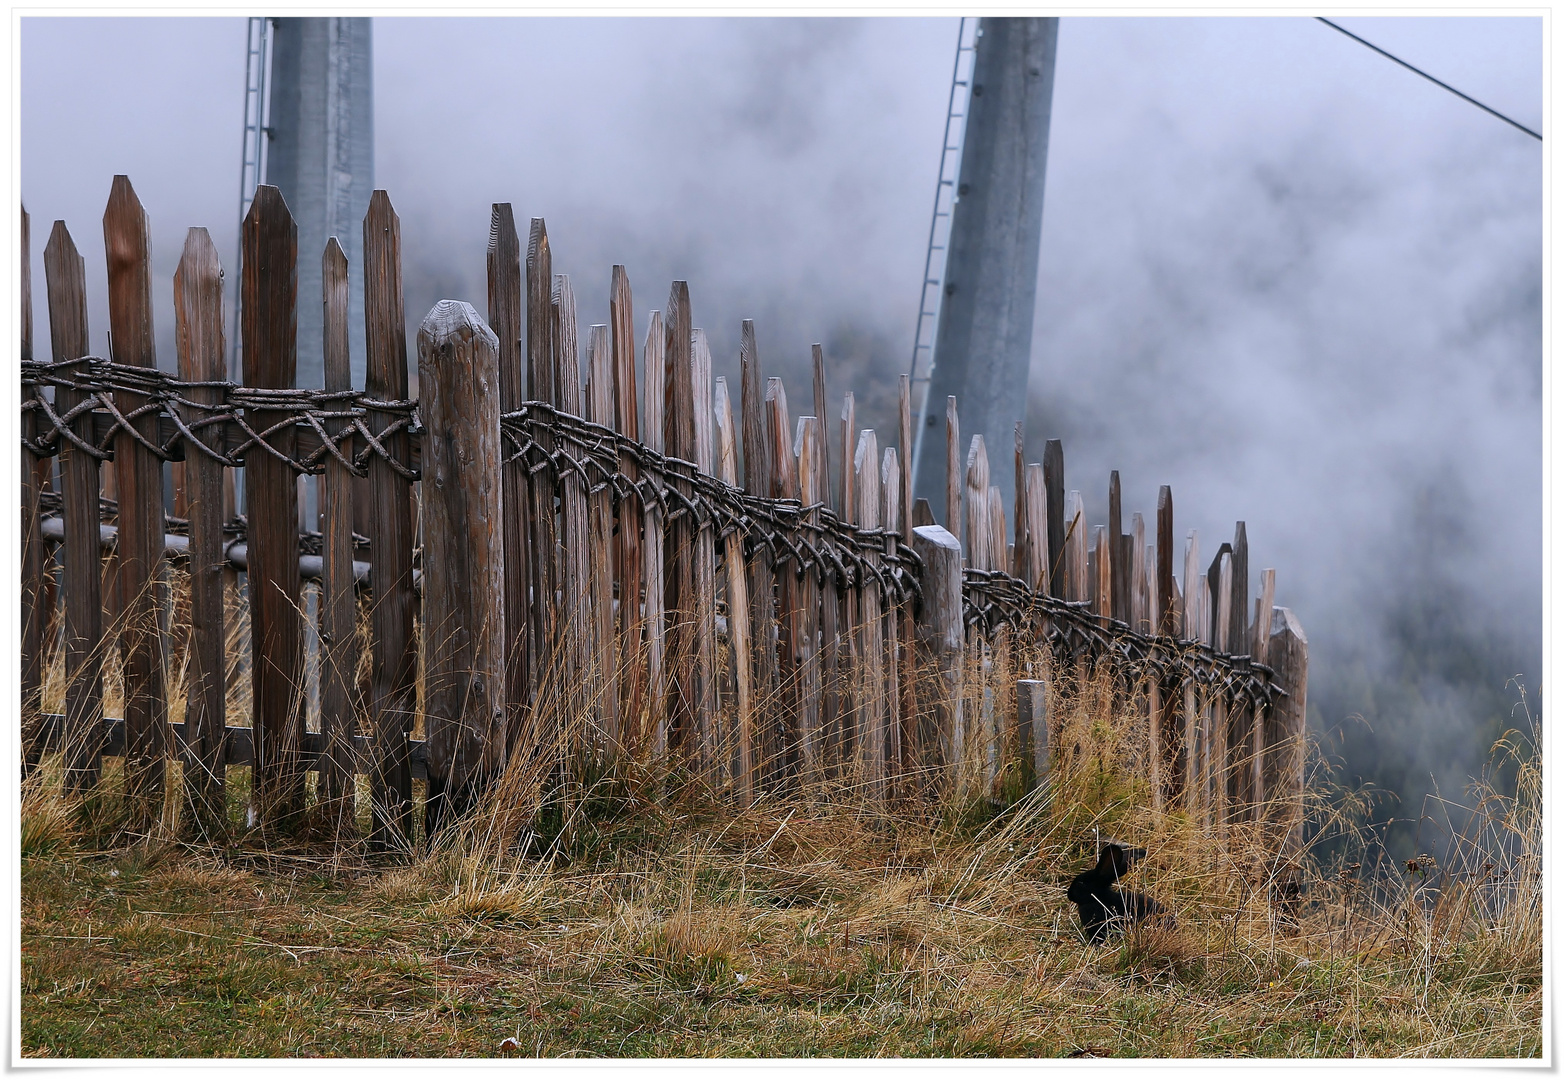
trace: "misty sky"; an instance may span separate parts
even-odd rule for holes
[[[1253,568],[1277,567],[1277,602],[1295,608],[1311,640],[1311,722],[1326,730],[1361,712],[1380,735],[1351,744],[1363,755],[1406,755],[1404,785],[1468,772],[1508,675],[1538,688],[1541,635],[1542,147],[1535,141],[1310,19],[1065,18],[1060,25],[1029,408],[1029,458],[1040,461],[1044,438],[1064,438],[1067,486],[1083,490],[1092,523],[1105,519],[1108,469],[1122,470],[1126,511],[1154,512],[1157,485],[1173,485],[1179,541],[1197,526],[1206,560],[1245,518]],[[572,275],[583,325],[606,321],[610,265],[624,262],[635,290],[638,336],[675,277],[689,280],[696,324],[707,328],[719,374],[736,375],[739,320],[754,317],[767,373],[786,375],[795,415],[808,410],[808,343],[827,344],[832,399],[854,388],[861,422],[889,435],[895,379],[910,355],[957,19],[376,19],[376,179],[401,213],[409,321],[446,296],[484,305],[484,249],[491,201],[548,218],[556,270]],[[187,225],[208,225],[228,268],[234,266],[245,31],[243,19],[28,19],[21,21],[21,184],[33,223],[37,340],[48,355],[40,253],[53,219],[65,218],[87,261],[94,344],[107,328],[100,220],[113,173],[127,172],[152,216],[160,361],[172,367],[171,280]],[[1533,128],[1541,128],[1543,36],[1540,18],[1347,18],[1344,24]]]

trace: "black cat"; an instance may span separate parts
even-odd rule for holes
[[[1120,931],[1128,925],[1165,915],[1165,908],[1152,898],[1136,892],[1119,890],[1117,881],[1128,872],[1133,863],[1146,855],[1145,850],[1128,848],[1118,843],[1110,842],[1101,845],[1096,865],[1073,879],[1066,895],[1077,906],[1083,930],[1092,943],[1101,943],[1112,931]],[[1168,915],[1161,923],[1171,929],[1173,919]]]

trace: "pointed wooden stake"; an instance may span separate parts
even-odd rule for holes
[[[162,569],[164,524],[162,463],[128,433],[120,432],[115,441],[115,469],[119,507],[118,559],[119,617],[117,629],[123,657],[126,744],[125,775],[127,805],[133,830],[148,830],[160,814],[167,740],[167,706],[163,681],[162,644],[157,622],[157,585]],[[123,365],[156,368],[150,287],[150,223],[127,177],[115,176],[103,223],[109,278],[109,305],[113,361]],[[116,390],[115,405],[124,415],[146,404],[145,395]],[[134,422],[136,431],[156,442],[157,417],[149,412]]]

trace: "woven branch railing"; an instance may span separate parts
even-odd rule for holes
[[[64,441],[101,461],[110,460],[117,432],[124,432],[161,461],[183,461],[196,452],[226,467],[242,467],[250,455],[263,452],[301,474],[319,474],[332,459],[356,476],[367,476],[370,459],[383,459],[408,481],[421,479],[417,460],[402,461],[385,447],[391,434],[404,431],[416,439],[422,434],[415,401],[381,402],[354,391],[258,391],[228,382],[185,383],[169,375],[88,357],[61,363],[25,362],[22,369],[22,413],[44,421],[22,445],[37,457],[54,456]],[[897,602],[917,599],[918,557],[899,539],[894,552],[886,552],[887,529],[865,529],[844,523],[828,506],[813,507],[817,520],[805,521],[810,510],[797,501],[752,496],[701,471],[695,463],[664,455],[613,431],[540,402],[529,402],[500,418],[506,461],[523,460],[530,475],[549,469],[581,476],[588,496],[610,489],[619,500],[633,493],[646,505],[658,505],[670,525],[688,514],[698,525],[713,524],[719,541],[735,531],[743,537],[746,557],[763,550],[776,565],[791,564],[798,575],[835,573],[845,583],[861,586],[871,578]],[[83,395],[81,402],[62,415],[37,390],[60,386]],[[158,417],[169,437],[154,441],[138,431],[132,422],[147,415]],[[290,453],[274,446],[275,436],[284,433],[315,436]],[[146,404],[123,413],[114,404],[115,393],[145,394]],[[393,424],[372,434],[365,420],[371,411],[395,414]],[[90,414],[96,422],[90,442],[74,432],[72,423]],[[210,403],[191,400],[187,390],[220,389],[224,399]],[[253,427],[249,418],[264,409],[269,423]],[[551,450],[536,436],[544,429],[554,438]],[[620,468],[625,459],[638,466],[634,477]],[[687,497],[673,481],[678,479],[693,489]],[[333,435],[327,432],[334,424],[348,425]]]
[[[900,379],[896,439],[857,427],[852,393],[828,419],[824,351],[815,346],[812,404],[791,415],[781,378],[762,378],[753,323],[741,324],[739,392],[718,377],[681,280],[638,335],[627,273],[613,268],[608,324],[591,326],[583,353],[571,281],[554,273],[545,222],[535,217],[524,246],[507,203],[492,207],[486,319],[467,303],[439,301],[417,331],[417,393],[410,391],[399,221],[384,191],[372,194],[359,267],[333,237],[322,254],[322,389],[298,389],[297,304],[298,231],[278,189],[262,185],[241,228],[241,371],[227,369],[221,263],[205,229],[189,229],[173,287],[178,376],[159,370],[153,332],[149,221],[126,177],[116,177],[105,217],[111,356],[89,356],[85,264],[61,221],[44,249],[53,361],[34,359],[25,211],[21,343],[23,711],[28,761],[57,739],[71,790],[95,786],[106,747],[121,755],[128,820],[144,829],[161,813],[165,762],[180,758],[190,821],[221,829],[227,764],[251,765],[251,805],[263,823],[302,811],[308,774],[341,829],[367,774],[373,846],[400,849],[414,836],[412,776],[423,774],[426,833],[476,798],[512,762],[542,763],[562,798],[625,758],[652,763],[738,802],[831,779],[881,798],[913,797],[971,783],[1000,798],[999,760],[1029,747],[1028,785],[1044,776],[1052,689],[1001,673],[1018,643],[1056,677],[1106,658],[1147,729],[1142,756],[1154,802],[1178,798],[1209,828],[1265,819],[1300,790],[1307,643],[1264,570],[1252,621],[1244,523],[1206,569],[1190,532],[1181,590],[1174,578],[1171,494],[1163,487],[1150,545],[1139,514],[1125,532],[1114,473],[1107,526],[1086,527],[1080,492],[1063,490],[1063,448],[1050,441],[1043,464],[1024,465],[1017,431],[1014,546],[981,434],[961,447],[954,398],[947,401],[947,485],[942,528],[925,500],[912,500],[910,382]],[[234,570],[244,571],[251,727],[228,728]],[[348,274],[364,281],[365,384],[351,386]],[[103,716],[108,650],[117,649],[122,718]],[[185,725],[171,725],[167,678],[183,671]],[[165,564],[180,558],[189,597],[177,611]],[[44,684],[52,642],[63,645],[63,683]],[[313,484],[321,531],[301,519]],[[173,463],[174,513],[165,510],[165,463]]]
[[[992,636],[1002,627],[1041,625],[1071,653],[1118,659],[1134,676],[1150,675],[1164,681],[1188,680],[1211,691],[1268,708],[1288,692],[1275,682],[1272,669],[1245,656],[1233,656],[1217,652],[1207,645],[1170,636],[1138,633],[1125,623],[1093,613],[1088,602],[1067,602],[1033,590],[1023,581],[1004,572],[964,569],[963,592],[964,617],[968,626],[985,636]]]
[[[187,384],[169,375],[88,357],[63,363],[27,362],[22,367],[22,410],[45,421],[22,445],[38,458],[58,454],[62,441],[109,461],[116,432],[124,431],[162,461],[178,461],[198,452],[227,467],[243,467],[247,456],[263,451],[299,473],[321,473],[329,459],[364,477],[371,458],[380,457],[410,481],[420,479],[417,460],[399,461],[384,445],[391,430],[422,436],[416,401],[380,402],[353,391],[258,391],[227,382]],[[864,529],[842,522],[829,507],[806,508],[798,501],[756,497],[700,471],[694,463],[658,453],[611,430],[539,402],[500,417],[506,460],[523,460],[530,475],[549,468],[581,476],[588,496],[610,489],[618,500],[633,493],[646,504],[660,505],[669,524],[688,514],[698,525],[712,524],[719,541],[736,532],[743,538],[745,558],[763,552],[774,565],[822,580],[832,571],[843,583],[861,586],[872,578],[895,602],[917,601],[920,564],[915,552],[897,537],[895,554],[886,554],[887,529]],[[1115,658],[1165,679],[1177,676],[1266,707],[1287,693],[1273,682],[1271,669],[1244,656],[1227,656],[1196,642],[1139,633],[1124,623],[1093,613],[1088,602],[1069,602],[1038,592],[1011,574],[967,568],[964,572],[964,620],[974,631],[990,637],[1003,626],[1041,625],[1068,650]],[[38,390],[61,386],[83,395],[81,402],[62,415]],[[168,438],[155,441],[136,431],[133,420],[155,414]],[[284,430],[316,436],[313,445],[301,438],[291,455],[269,441]],[[115,392],[146,394],[148,403],[126,414],[113,407]],[[395,423],[376,436],[364,421],[371,409],[397,415]],[[71,425],[87,414],[97,422],[91,442],[78,436]],[[191,401],[188,390],[220,388],[224,398],[217,402]],[[260,408],[283,417],[258,428],[246,418]],[[301,536],[301,553],[320,554],[318,533]],[[242,540],[243,521],[234,521],[225,531]],[[687,482],[694,494],[686,498],[672,480]],[[537,437],[544,430],[554,437],[552,451]],[[626,458],[638,466],[633,477],[621,468]],[[334,435],[329,425],[348,424]]]

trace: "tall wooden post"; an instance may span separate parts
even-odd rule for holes
[[[375,738],[372,784],[374,807],[373,845],[383,851],[405,846],[412,838],[412,796],[408,738],[414,724],[416,660],[413,638],[414,595],[412,577],[413,528],[410,481],[378,455],[369,460],[371,519],[375,526],[371,541],[372,632],[373,636],[370,709]],[[400,253],[400,222],[385,191],[374,191],[364,223],[366,358],[366,397],[373,401],[400,402],[408,397],[406,336]],[[398,412],[370,407],[367,418],[370,432],[380,434],[398,419]],[[388,451],[404,462],[409,459],[406,430],[382,440]]]
[[[860,727],[864,747],[863,762],[868,789],[875,797],[884,795],[888,744],[884,684],[884,646],[881,593],[877,580],[867,579],[861,587],[859,632],[860,652]],[[860,432],[854,459],[858,526],[870,530],[881,527],[880,471],[877,438],[872,428]],[[880,559],[872,552],[865,557],[871,565],[877,565]]]
[[[1044,459],[1042,463],[1048,508],[1047,523],[1049,561],[1049,575],[1048,594],[1057,598],[1065,598],[1068,590],[1065,553],[1067,529],[1062,442],[1058,440],[1048,440],[1045,445]]]
[[[420,411],[425,430],[422,449],[424,536],[423,635],[428,766],[427,834],[432,835],[444,824],[467,811],[492,774],[494,756],[489,749],[506,730],[502,512],[499,448],[498,339],[468,303],[443,299],[427,314],[418,332]]]
[[[974,569],[987,570],[997,569],[991,563],[991,515],[988,504],[989,463],[983,434],[973,435],[967,458],[965,478],[966,514],[965,540],[968,566]]]
[[[799,705],[798,712],[798,746],[801,776],[806,784],[816,784],[821,778],[820,732],[823,679],[817,640],[819,626],[821,589],[813,567],[798,582],[800,634],[795,644],[798,668]],[[822,491],[824,428],[818,416],[804,416],[798,420],[798,496],[804,509],[803,526],[811,531],[819,526],[826,493]]]
[[[837,759],[844,771],[856,758],[864,730],[859,695],[859,672],[862,661],[858,632],[862,594],[861,583],[848,579],[840,583],[840,606],[838,620],[841,644],[838,651],[839,691],[837,698],[838,726]],[[845,524],[858,521],[858,499],[854,468],[854,438],[856,415],[854,394],[850,390],[844,394],[840,422],[843,450],[839,517]]]
[[[1079,490],[1070,490],[1066,498],[1064,513],[1065,527],[1063,531],[1065,556],[1062,561],[1065,574],[1066,585],[1064,595],[1068,601],[1082,602],[1091,599],[1091,585],[1088,572],[1088,541],[1083,499]]]
[[[592,707],[602,739],[602,750],[609,759],[617,757],[621,748],[619,643],[614,614],[615,563],[613,490],[604,484],[588,494],[589,568],[594,640],[598,647],[590,659],[594,694]],[[587,419],[609,429],[615,429],[614,402],[614,377],[609,325],[597,323],[589,331],[588,354]]]
[[[688,513],[669,521],[666,542],[666,561],[672,586],[669,604],[672,620],[668,640],[668,661],[670,665],[670,739],[688,755],[692,748],[695,720],[695,625],[699,615],[695,608],[695,547],[696,523]],[[695,460],[695,432],[691,353],[693,328],[687,282],[672,282],[664,324],[666,393],[664,423],[665,453],[684,461]],[[674,489],[687,500],[694,492],[688,481],[674,478]]]
[[[157,623],[157,587],[164,547],[163,474],[161,461],[126,431],[116,435],[115,458],[119,512],[118,542],[120,610],[118,634],[122,648],[126,743],[125,776],[126,802],[132,829],[148,830],[159,815],[162,799],[167,730],[161,640]],[[123,365],[156,368],[150,288],[149,221],[126,176],[116,175],[103,222],[109,277],[109,305],[113,361]],[[124,416],[146,404],[146,396],[126,390],[114,393],[116,406]],[[143,437],[156,442],[157,417],[147,412],[132,424]]]
[[[589,670],[596,654],[591,613],[589,540],[586,486],[580,474],[568,467],[560,475],[561,561],[562,663],[559,693],[571,767],[579,770],[588,741],[588,715],[598,690]],[[572,287],[567,275],[555,275],[551,303],[553,345],[555,406],[564,414],[583,415],[576,311]],[[566,457],[577,458],[578,450],[568,441],[563,448]]]
[[[1113,591],[1113,563],[1112,550],[1114,546],[1111,530],[1098,526],[1093,529],[1096,577],[1094,582],[1095,612],[1104,619],[1111,618]]]
[[[1218,831],[1219,843],[1225,852],[1226,827],[1231,801],[1231,786],[1235,771],[1230,760],[1230,700],[1225,693],[1219,693],[1213,705],[1212,717],[1211,764],[1213,779],[1213,819]],[[1231,552],[1223,550],[1219,556],[1219,588],[1215,598],[1216,612],[1213,646],[1219,652],[1230,653],[1234,646],[1227,636],[1230,623],[1234,584]]]
[[[743,552],[743,535],[737,529],[726,537],[724,560],[726,571],[730,649],[733,657],[736,697],[736,714],[734,718],[734,778],[736,793],[742,807],[754,802],[754,711],[751,646],[751,612],[748,593],[748,575]],[[736,442],[734,424],[726,380],[720,376],[715,381],[714,403],[719,478],[728,485],[737,487]]]
[[[1103,609],[1102,614],[1124,622],[1130,622],[1129,600],[1130,568],[1124,558],[1122,501],[1120,475],[1116,469],[1110,473],[1109,500],[1109,517],[1106,537],[1110,585],[1109,605]]]
[[[894,793],[899,786],[904,762],[902,695],[903,671],[900,662],[902,610],[890,594],[881,591],[884,647],[885,676],[883,682],[885,705],[887,794]],[[895,557],[897,538],[904,515],[901,504],[903,474],[896,447],[886,447],[881,458],[882,527],[885,531],[884,552],[888,559]]]
[[[39,525],[40,497],[53,464],[49,458],[38,459],[24,449],[21,454],[21,590],[22,604],[21,649],[24,722],[39,709],[38,696],[41,690],[46,636],[49,613],[45,589],[46,555]],[[30,261],[30,217],[22,206],[20,222],[20,287],[21,299],[20,360],[24,362],[33,360],[33,330]],[[22,435],[30,439],[37,437],[36,421],[32,414],[24,414]],[[30,748],[24,747],[24,757],[31,759]]]
[[[668,751],[666,654],[666,611],[665,534],[664,516],[659,501],[653,500],[645,503],[643,519],[643,559],[646,684],[642,731],[648,751],[654,760],[661,760]],[[643,349],[644,384],[646,408],[643,442],[648,449],[661,453],[665,447],[663,439],[666,386],[663,376],[666,339],[661,313],[655,310],[650,313],[648,329]],[[657,475],[651,480],[660,492],[662,481]]]
[[[184,784],[191,815],[202,832],[217,833],[223,827],[226,717],[223,551],[222,463],[187,443],[185,450],[186,512],[189,524],[189,601],[190,623],[185,724],[188,753],[185,762]],[[174,281],[176,339],[181,379],[190,382],[221,382],[226,377],[226,353],[223,324],[223,277],[216,249],[204,228],[191,228]],[[223,390],[216,386],[185,390],[194,401],[221,404]],[[207,442],[218,443],[222,428],[197,429]]]
[[[777,582],[777,621],[779,644],[779,696],[773,740],[776,748],[775,779],[790,781],[796,775],[802,724],[799,676],[802,628],[802,603],[796,562],[784,561],[775,567]],[[769,496],[773,499],[799,500],[798,468],[792,446],[789,410],[784,386],[781,378],[768,378],[765,398],[768,452],[771,469]]]
[[[1183,683],[1183,698],[1184,712],[1182,770],[1186,811],[1193,817],[1200,805],[1199,792],[1202,782],[1200,769],[1199,716],[1194,680],[1185,679]],[[1198,530],[1190,530],[1186,538],[1183,573],[1184,591],[1184,606],[1180,637],[1187,641],[1200,641],[1200,622],[1201,585]]]
[[[525,719],[532,705],[529,584],[530,580],[530,522],[531,500],[526,461],[509,459],[501,464],[502,543],[504,554],[503,594],[506,635],[506,688],[507,718],[503,757],[517,752]],[[498,388],[501,415],[517,412],[527,397],[525,343],[523,339],[521,248],[510,203],[496,203],[492,206],[487,258],[488,322],[498,341]],[[501,458],[509,455],[502,439]]]
[[[1156,527],[1155,595],[1156,603],[1153,618],[1154,633],[1161,635],[1176,635],[1180,628],[1177,620],[1176,585],[1174,577],[1173,502],[1170,486],[1164,485],[1159,488]],[[1175,699],[1181,696],[1176,680],[1167,679],[1159,687],[1156,721],[1160,750],[1159,766],[1162,771],[1158,797],[1176,798],[1186,779],[1182,766],[1182,727],[1176,722]]]
[[[1048,595],[1050,588],[1050,567],[1059,554],[1049,547],[1050,522],[1054,515],[1048,493],[1044,467],[1037,462],[1026,466],[1024,481],[1025,503],[1028,536],[1026,550],[1027,559],[1021,575],[1030,587],[1041,594]]]
[[[1005,569],[1012,575],[1025,580],[1030,559],[1028,552],[1030,540],[1024,453],[1024,432],[1022,423],[1017,423],[1015,430],[1014,449],[1014,535],[1013,562]]]
[[[622,673],[619,708],[621,740],[640,720],[645,700],[645,685],[641,660],[643,555],[642,532],[644,513],[639,495],[632,491],[623,496],[618,508],[616,563],[619,603],[618,639],[621,649],[617,665]],[[613,267],[610,295],[610,313],[614,422],[615,431],[633,441],[640,441],[641,435],[635,364],[634,318],[631,288],[624,266]],[[639,466],[630,454],[620,455],[619,470],[632,482],[639,478]]]
[[[98,781],[102,732],[103,603],[99,511],[100,467],[96,457],[62,439],[60,456],[64,500],[65,702],[65,780],[68,791],[85,791]],[[60,362],[85,357],[90,351],[83,261],[63,221],[55,221],[44,255],[53,360]],[[85,393],[57,386],[54,407],[62,417],[82,403]],[[87,443],[95,441],[90,411],[72,422],[72,431]]]
[[[694,659],[692,698],[696,760],[709,789],[719,786],[717,670],[716,665],[716,570],[715,535],[710,517],[697,523],[693,567]],[[701,474],[711,477],[715,472],[712,396],[712,359],[703,329],[692,327],[690,349],[694,463]]]
[[[529,750],[545,750],[552,754],[557,744],[561,674],[560,643],[556,634],[555,614],[558,602],[555,573],[557,472],[552,464],[544,464],[529,480],[531,538],[529,551],[530,569],[533,676],[532,731],[522,740]],[[530,400],[553,404],[556,400],[553,340],[551,251],[544,218],[532,218],[525,261],[527,394]],[[545,429],[537,436],[541,450],[551,455],[555,448],[553,435]]]
[[[823,349],[822,344],[816,343],[811,346],[813,381],[813,399],[814,413],[821,425],[820,467],[822,471],[820,491],[822,501],[828,505],[837,505],[832,498],[830,466],[829,441],[826,437],[827,431],[827,399]]]
[[[778,683],[778,661],[775,640],[775,578],[771,559],[767,549],[759,547],[748,558],[748,594],[751,606],[751,646],[754,658],[753,678],[756,768],[760,771],[759,782],[770,786],[780,750],[777,737],[780,711]],[[744,490],[751,495],[770,497],[771,469],[764,400],[764,385],[753,322],[745,319],[741,324],[740,349],[740,420],[744,467]]]
[[[1266,782],[1267,788],[1274,793],[1270,801],[1271,820],[1282,835],[1281,849],[1288,860],[1294,862],[1301,858],[1303,835],[1303,794],[1307,716],[1308,642],[1300,623],[1290,609],[1278,606],[1273,612],[1268,651],[1269,664],[1276,673],[1276,681],[1288,694],[1277,706],[1274,715],[1275,752],[1271,755],[1272,769]]]
[[[916,708],[915,688],[917,680],[912,676],[916,634],[912,604],[897,604],[895,643],[898,675],[898,694],[895,707],[898,748],[897,768],[901,771],[897,790],[906,793],[906,771],[909,765],[908,750],[915,740]],[[898,412],[899,514],[891,525],[904,543],[909,543],[913,524],[912,476],[914,448],[909,376],[904,374],[898,377]],[[892,541],[886,550],[894,553],[896,544]]]
[[[844,650],[840,632],[843,590],[834,569],[826,568],[823,574],[819,620],[821,647],[819,662],[821,673],[821,692],[816,748],[821,760],[822,777],[828,764],[840,760],[837,753],[840,743],[840,691]],[[819,478],[815,484],[821,501],[840,511],[840,495],[833,501],[823,350],[819,344],[811,348],[814,367],[814,403],[819,426]]]
[[[921,661],[935,673],[931,704],[921,712],[915,757],[925,795],[935,794],[963,753],[963,705],[964,624],[962,614],[962,561],[960,541],[940,525],[914,526],[910,544],[923,563],[922,602],[916,631]]]
[[[294,469],[271,454],[248,454],[245,475],[248,522],[248,573],[251,626],[255,805],[262,820],[290,817],[302,809],[303,787],[300,754],[304,722],[298,550],[298,503]],[[257,192],[243,226],[243,373],[246,386],[267,389],[293,389],[296,375],[296,229],[280,191],[264,184]],[[290,457],[295,445],[291,427],[271,435],[272,445]],[[262,411],[249,421],[256,431],[280,422],[282,415]]]
[[[1270,791],[1266,769],[1266,761],[1272,739],[1268,738],[1267,729],[1276,726],[1271,714],[1275,710],[1264,710],[1257,704],[1251,704],[1252,719],[1250,777],[1250,785],[1254,820],[1258,822],[1264,820],[1267,795]],[[1274,604],[1275,572],[1273,568],[1265,568],[1261,575],[1261,594],[1256,600],[1257,608],[1251,653],[1257,663],[1268,664]]]
[[[319,488],[322,522],[323,569],[321,611],[321,726],[324,745],[319,772],[323,798],[333,802],[327,812],[339,836],[352,828],[353,816],[354,774],[358,771],[353,739],[358,729],[355,695],[359,651],[356,629],[357,606],[353,568],[354,475],[335,456],[327,455]],[[322,256],[323,382],[328,394],[352,391],[349,352],[349,271],[347,257],[336,236],[327,240]],[[349,429],[346,421],[333,421],[327,434],[339,437]],[[352,448],[351,439],[344,444],[344,452]]]

